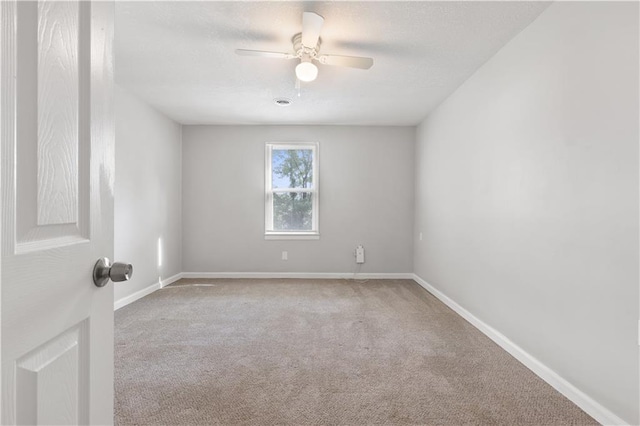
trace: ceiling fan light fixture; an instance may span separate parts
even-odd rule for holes
[[[257,50],[236,49],[236,54],[244,56],[254,56],[266,58],[293,59],[300,60],[295,69],[296,79],[296,88],[299,90],[300,81],[305,82],[312,82],[317,78],[318,72],[318,68],[314,62],[326,65],[345,67],[363,69],[369,69],[373,64],[373,58],[325,54],[319,55],[320,49],[322,42],[320,35],[324,22],[324,18],[314,12],[303,12],[302,21],[302,31],[294,35],[292,39],[293,49],[293,53],[263,51]]]
[[[318,73],[318,69],[316,65],[309,61],[303,61],[295,67],[295,71],[297,78],[301,81],[305,82],[309,82],[314,81],[317,77]]]

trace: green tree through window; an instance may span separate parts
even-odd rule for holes
[[[318,143],[298,142],[296,143],[267,143],[265,153],[265,239],[319,239],[318,222]]]
[[[273,182],[283,188],[298,189],[311,189],[313,185],[313,151],[309,149],[274,149],[272,153],[272,160]],[[273,194],[273,225],[275,230],[302,230],[307,231],[312,230],[313,223],[312,216],[313,205],[312,192],[308,191],[277,192]]]

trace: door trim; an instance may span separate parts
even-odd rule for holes
[[[15,111],[15,72],[16,68],[15,53],[15,2],[3,1],[0,5],[0,165],[5,157],[7,149],[15,134],[15,125],[12,119]],[[3,242],[2,225],[4,221],[14,216],[5,214],[6,199],[3,182],[6,171],[4,166],[0,176],[0,195],[2,202],[0,206],[0,343],[2,339],[2,302],[1,298],[2,290],[2,278],[3,274],[1,253],[6,249]],[[0,419],[3,419],[3,404],[0,404]],[[2,401],[3,393],[0,385],[0,401]],[[0,383],[2,383],[2,368],[0,368]],[[0,365],[2,365],[2,354],[0,350]]]

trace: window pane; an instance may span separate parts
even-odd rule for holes
[[[310,149],[272,149],[272,188],[312,188],[313,170],[313,151]]]
[[[300,193],[273,193],[273,222],[275,231],[286,230],[291,230],[308,231],[312,230],[312,193],[308,192]]]

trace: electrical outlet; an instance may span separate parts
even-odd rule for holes
[[[356,253],[355,251],[356,258],[356,262],[357,264],[361,264],[365,263],[364,256],[364,248],[362,245],[358,245],[356,248]]]
[[[282,251],[282,260],[286,261],[287,259],[288,261],[288,252],[286,251]]]
[[[419,240],[422,241],[423,239],[423,235],[421,231],[419,234]]]

